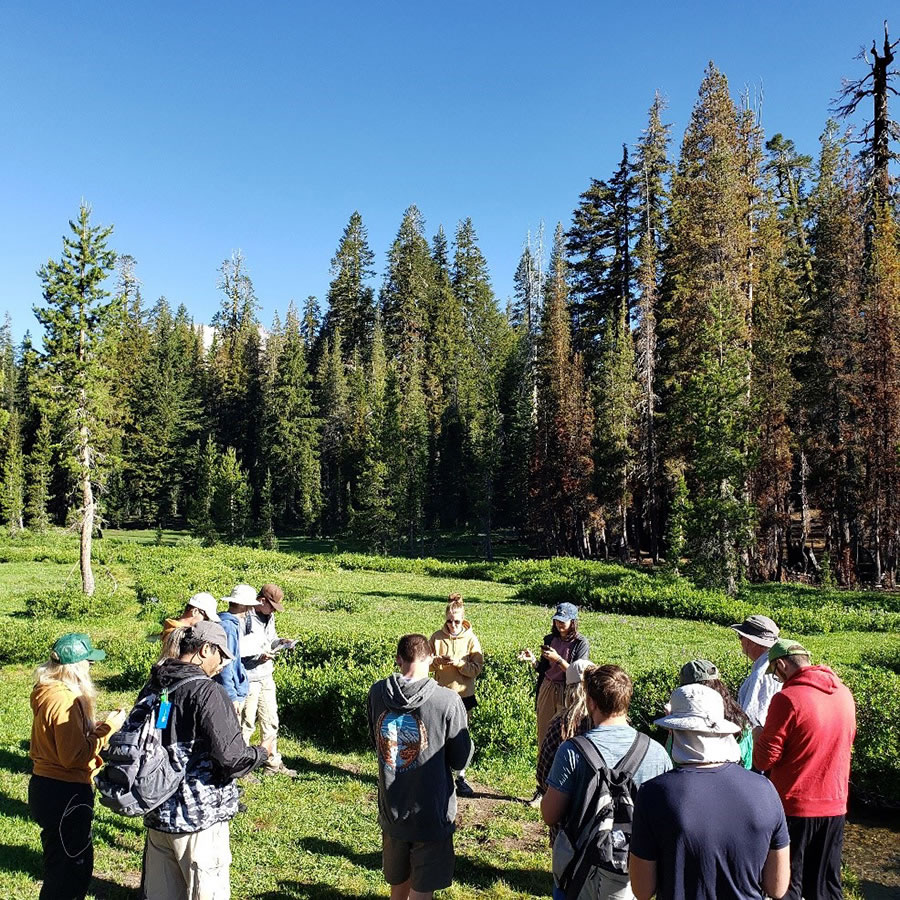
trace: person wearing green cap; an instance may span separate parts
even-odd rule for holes
[[[809,652],[798,642],[780,639],[768,651],[768,672],[784,686],[772,699],[765,724],[755,742],[753,757],[754,766],[760,771],[767,772],[782,801],[790,835],[790,888],[785,896],[791,900],[835,900],[842,897],[841,868],[844,822],[847,809],[851,751],[856,732],[855,701],[850,691],[829,667],[811,664]]]
[[[95,648],[87,634],[71,633],[62,636],[54,644],[48,661],[37,668],[31,699],[33,715],[30,750],[33,767],[28,798],[30,812],[40,826],[44,868],[40,900],[81,900],[86,896],[93,871],[93,850],[91,832],[94,802],[93,777],[102,764],[99,753],[111,734],[121,728],[127,714],[126,710],[115,710],[101,722],[95,722],[95,690],[89,674],[90,663],[106,658],[105,651]]]

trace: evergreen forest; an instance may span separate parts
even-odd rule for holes
[[[900,200],[890,171],[899,129],[889,116],[894,49],[886,34],[856,66],[859,78],[840,89],[815,152],[801,152],[788,135],[763,133],[759,103],[750,93],[735,95],[722,71],[710,62],[679,145],[660,96],[651,97],[644,130],[623,143],[619,165],[572,198],[572,221],[524,238],[512,298],[498,299],[471,219],[430,232],[419,208],[407,208],[376,280],[376,258],[361,213],[354,212],[336,241],[327,296],[291,304],[271,322],[261,323],[249,260],[233,252],[218,270],[220,306],[211,323],[198,323],[187,307],[142,297],[139,265],[83,204],[37,276],[35,312],[43,338],[13,343],[9,320],[0,335],[3,523],[12,531],[66,525],[81,531],[83,589],[91,594],[90,540],[104,526],[187,528],[206,543],[250,541],[273,548],[278,534],[348,537],[382,552],[427,553],[436,535],[452,531],[476,534],[487,559],[498,535],[514,534],[538,555],[567,555],[661,564],[733,593],[742,579],[896,586],[900,545]]]

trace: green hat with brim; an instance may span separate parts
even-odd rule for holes
[[[69,633],[60,637],[52,647],[51,658],[56,662],[67,665],[85,661],[99,661],[106,658],[106,652],[93,646],[89,635],[82,633]]]
[[[769,663],[766,669],[766,674],[773,674],[777,660],[788,656],[799,655],[809,656],[808,651],[800,643],[783,639],[778,639],[768,651],[768,657]]]

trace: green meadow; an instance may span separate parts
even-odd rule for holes
[[[53,534],[0,539],[0,898],[37,898],[41,859],[39,833],[27,811],[30,674],[60,632],[84,629],[110,655],[93,669],[103,709],[130,705],[156,655],[159,623],[201,588],[223,597],[236,582],[278,581],[286,590],[286,611],[278,616],[279,633],[300,639],[295,651],[276,665],[283,730],[281,751],[299,778],[269,777],[245,787],[246,810],[232,824],[234,898],[374,898],[388,895],[380,873],[380,836],[375,819],[376,763],[366,744],[364,699],[371,682],[391,672],[397,636],[414,630],[429,634],[441,624],[447,593],[461,592],[487,659],[471,726],[478,751],[470,773],[480,796],[460,802],[456,883],[443,898],[530,898],[550,895],[549,847],[537,813],[516,800],[531,795],[535,752],[532,673],[514,657],[526,645],[536,650],[549,625],[551,604],[564,595],[586,605],[579,627],[590,639],[592,660],[624,665],[636,682],[632,721],[650,729],[684,661],[700,655],[715,660],[735,687],[748,669],[735,636],[720,620],[736,602],[799,622],[814,621],[802,610],[825,608],[830,626],[797,633],[818,660],[831,665],[854,688],[860,712],[860,735],[854,759],[854,790],[867,797],[896,802],[900,795],[900,748],[896,725],[900,711],[900,637],[896,628],[896,609],[877,595],[809,595],[795,589],[750,589],[735,601],[701,592],[680,579],[609,565],[564,561],[476,563],[342,554],[321,546],[291,545],[286,553],[235,547],[203,548],[172,533],[156,545],[153,533],[109,536],[95,543],[97,595],[86,604],[77,592],[76,545],[71,535]],[[143,828],[97,807],[94,898],[137,897]],[[668,601],[672,615],[660,615]]]

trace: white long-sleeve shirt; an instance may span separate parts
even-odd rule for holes
[[[273,643],[278,637],[275,626],[275,617],[274,613],[265,618],[252,610],[245,616],[240,636],[240,654],[250,682],[260,681],[273,675],[274,667],[273,660],[269,659],[263,662],[257,662],[258,657],[262,654],[271,652]]]
[[[768,708],[772,697],[781,690],[782,685],[771,675],[767,675],[765,671],[768,665],[768,653],[763,653],[754,663],[748,676],[741,685],[738,695],[738,702],[750,721],[753,727],[761,726],[765,724]]]

